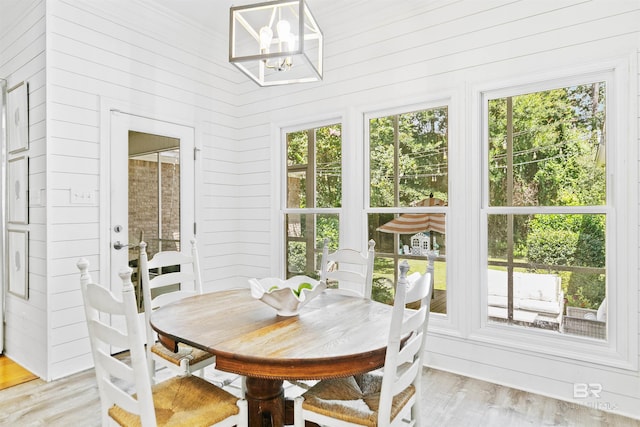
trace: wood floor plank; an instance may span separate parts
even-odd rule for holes
[[[640,427],[640,421],[596,410],[588,407],[561,401],[425,367],[420,408],[424,426],[469,427],[528,426],[597,427],[601,426]],[[69,426],[96,427],[100,425],[100,405],[94,370],[89,370],[66,378],[48,383],[39,379],[22,384],[0,391],[0,426],[32,426],[65,427]]]

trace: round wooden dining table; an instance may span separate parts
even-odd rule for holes
[[[216,369],[246,376],[245,396],[248,402],[250,427],[269,425],[282,427],[285,423],[285,405],[283,380],[307,380],[343,377],[370,371],[383,366],[392,310],[391,306],[362,298],[346,295],[331,289],[326,290],[305,305],[296,316],[286,317],[278,316],[273,308],[252,297],[248,289],[234,289],[190,297],[161,307],[150,316],[151,325],[165,346],[175,351],[178,341],[201,349],[216,355]]]

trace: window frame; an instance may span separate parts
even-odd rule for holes
[[[638,335],[638,297],[637,268],[638,238],[628,234],[626,224],[632,224],[638,213],[637,196],[631,183],[637,183],[637,136],[630,122],[633,112],[637,112],[627,92],[634,84],[630,76],[631,63],[628,58],[573,69],[521,77],[513,80],[479,84],[471,89],[472,127],[477,143],[469,142],[469,157],[476,160],[471,162],[471,176],[479,178],[474,186],[473,208],[470,212],[471,232],[473,236],[473,247],[477,248],[473,269],[477,274],[479,285],[472,289],[472,300],[477,302],[471,309],[472,316],[470,338],[486,343],[501,344],[505,347],[628,369],[638,369],[638,343],[632,338]],[[608,313],[607,326],[607,340],[591,340],[587,338],[531,328],[520,328],[488,321],[487,312],[487,275],[483,273],[488,266],[487,232],[488,216],[492,214],[525,214],[532,213],[601,213],[607,215],[607,238],[606,249]],[[602,206],[574,207],[489,207],[488,170],[488,100],[596,81],[605,81],[607,89],[606,107],[607,111],[607,204]]]
[[[451,118],[455,103],[451,95],[439,95],[424,101],[404,104],[386,108],[381,108],[362,112],[362,125],[363,133],[362,137],[363,175],[362,189],[363,205],[362,221],[364,225],[364,234],[368,237],[368,219],[370,214],[375,213],[391,214],[420,213],[444,213],[446,218],[445,227],[447,238],[447,248],[450,245],[455,246],[454,239],[457,234],[450,225],[452,196],[451,190],[457,187],[453,184],[454,178],[451,172],[458,170],[450,159],[458,154],[456,148],[452,147],[452,141],[457,135],[456,130],[452,124],[459,117]],[[399,115],[437,108],[447,108],[447,169],[447,188],[448,202],[447,206],[422,206],[412,207],[408,206],[386,207],[371,207],[371,181],[370,164],[371,160],[370,143],[370,120],[377,118]],[[454,280],[451,266],[456,264],[455,257],[446,260],[447,281],[446,288],[446,314],[434,313],[438,326],[447,325],[452,328],[452,289],[451,284]],[[402,256],[395,254],[394,259],[402,258]],[[427,261],[427,257],[423,258]]]
[[[340,123],[342,129],[341,142],[341,164],[344,171],[345,127],[345,117],[336,115],[314,121],[278,127],[277,135],[278,135],[275,152],[273,157],[278,165],[273,169],[278,171],[278,178],[273,181],[277,187],[278,203],[279,209],[276,221],[278,226],[274,228],[278,231],[277,243],[279,241],[277,277],[284,277],[288,274],[287,257],[287,237],[286,216],[292,214],[334,214],[338,215],[340,239],[342,242],[342,224],[344,208],[345,181],[343,173],[341,181],[342,185],[341,192],[341,207],[320,208],[316,207],[310,208],[291,208],[287,206],[287,200],[288,182],[287,178],[289,170],[287,158],[288,153],[287,140],[287,134],[297,132],[320,128]],[[314,163],[314,174],[316,165]],[[316,196],[314,193],[314,201]]]

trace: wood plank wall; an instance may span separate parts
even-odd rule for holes
[[[100,167],[100,128],[101,106],[105,99],[137,106],[143,111],[150,111],[156,117],[196,126],[197,144],[201,149],[205,182],[199,228],[205,230],[211,221],[219,221],[219,212],[228,213],[228,200],[221,200],[211,188],[234,180],[222,172],[235,169],[235,151],[230,140],[234,131],[234,95],[228,88],[239,78],[226,63],[226,41],[216,38],[208,29],[196,27],[144,1],[126,1],[90,2],[74,0],[58,0],[48,3],[48,65],[47,72],[49,115],[48,142],[50,172],[48,176],[50,261],[48,289],[50,301],[50,334],[48,378],[53,379],[92,365],[75,265],[79,256],[90,260],[94,278],[100,278],[100,204],[77,205],[70,202],[70,190],[81,184],[83,190],[94,191],[99,201]],[[210,266],[204,277],[218,277],[220,281],[233,275],[230,260],[206,262],[220,252],[229,251],[227,243],[214,236],[209,240],[198,235],[203,264]]]
[[[23,81],[27,81],[29,94],[29,149],[25,153],[29,156],[30,201],[32,201],[40,188],[44,188],[46,169],[46,138],[45,39],[45,0],[27,0],[23,1],[9,1],[0,3],[0,77],[6,79],[8,89]],[[26,368],[40,376],[47,375],[47,350],[48,336],[47,332],[46,245],[46,214],[43,207],[30,202],[29,215],[29,226],[11,225],[14,229],[29,230],[29,299],[25,300],[10,294],[5,294],[5,321],[7,326],[5,330],[5,353],[21,363]]]

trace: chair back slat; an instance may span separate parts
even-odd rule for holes
[[[196,290],[195,281],[195,275],[190,271],[180,271],[178,272],[171,272],[158,275],[149,279],[150,288],[152,290],[163,287],[174,285],[180,285],[181,289]]]
[[[431,273],[420,274],[417,278],[413,275],[412,280],[408,280],[409,286],[406,293],[406,300],[408,303],[411,302],[421,301],[425,299],[427,295],[431,293],[432,291],[430,284],[431,278]]]
[[[124,307],[121,301],[114,300],[110,291],[107,289],[99,285],[91,283],[87,283],[87,297],[91,306],[93,307],[99,312],[115,315],[124,316]]]
[[[406,363],[413,363],[420,349],[422,342],[422,334],[417,334],[413,333],[407,340],[404,344],[399,352],[398,351],[397,364],[400,365]]]
[[[164,267],[169,266],[185,264],[193,264],[193,257],[182,252],[178,251],[160,251],[155,254],[152,259],[148,260],[148,268],[152,269]]]
[[[405,335],[421,327],[421,325],[425,322],[425,318],[428,314],[425,307],[421,307],[420,309],[412,313],[406,318],[402,324],[401,335]]]
[[[332,253],[328,254],[327,261],[342,262],[346,264],[357,264],[362,265],[364,257],[360,252],[353,249],[339,249]]]
[[[98,361],[104,371],[111,377],[119,379],[129,383],[135,383],[135,377],[133,368],[122,361],[104,352],[104,350],[100,350],[98,353]]]
[[[363,283],[365,279],[365,275],[357,272],[344,270],[335,270],[327,273],[326,277],[329,281],[348,282],[354,282],[359,284]]]
[[[128,344],[128,337],[120,331],[112,327],[94,319],[88,321],[87,325],[93,335],[103,343],[114,346],[118,348],[127,348]]]
[[[116,405],[129,412],[135,414],[139,414],[139,405],[137,400],[113,383],[108,381],[102,380],[102,387],[109,403],[109,407]]]
[[[416,361],[403,367],[401,373],[394,382],[393,386],[392,397],[404,390],[412,384],[413,384],[415,378],[418,374],[418,371],[422,369],[421,364]]]
[[[152,304],[151,309],[154,310],[165,305],[179,300],[191,296],[198,295],[198,293],[194,291],[176,291],[159,295],[152,300]]]

